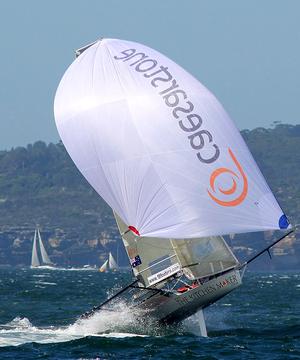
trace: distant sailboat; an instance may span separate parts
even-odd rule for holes
[[[53,264],[50,259],[46,251],[42,241],[39,229],[36,229],[34,235],[32,251],[31,264],[31,268],[52,267],[53,267]]]
[[[109,256],[108,258],[99,269],[100,272],[104,272],[108,270],[114,271],[118,270],[119,267],[117,263],[111,253],[112,252],[109,252]]]
[[[104,272],[107,271],[108,267],[108,258],[102,265],[99,269],[100,272]]]

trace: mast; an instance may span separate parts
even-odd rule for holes
[[[36,267],[40,266],[40,263],[38,258],[37,249],[37,230],[35,230],[34,235],[32,251],[31,263],[31,267]]]

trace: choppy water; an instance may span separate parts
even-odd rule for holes
[[[78,320],[78,316],[102,301],[118,287],[130,282],[130,276],[126,274],[105,274],[92,271],[70,271],[14,269],[12,270],[0,270],[0,359],[162,359],[300,359],[300,275],[295,273],[261,274],[246,273],[243,286],[206,310],[205,314],[208,332],[208,338],[199,337],[199,326],[196,315],[185,321],[181,327],[165,329],[143,329],[133,319],[125,307],[121,313],[107,312],[85,320]]]

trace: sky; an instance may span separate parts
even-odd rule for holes
[[[0,0],[0,150],[18,146],[25,146],[38,140],[57,142],[59,138],[55,125],[53,111],[53,102],[57,86],[64,72],[74,59],[74,50],[103,37],[124,39],[142,43],[163,53],[186,69],[214,93],[230,115],[239,129],[262,127],[269,127],[275,122],[300,124],[300,1],[252,0],[245,1],[235,0],[190,0],[186,1],[172,0],[105,0],[25,0]]]

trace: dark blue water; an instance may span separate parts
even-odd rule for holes
[[[300,359],[300,275],[295,273],[261,274],[246,273],[243,286],[227,296],[205,311],[205,315],[209,338],[200,337],[197,316],[190,318],[177,328],[159,329],[144,328],[134,321],[129,311],[124,306],[120,313],[106,312],[87,320],[78,320],[78,316],[94,305],[99,303],[121,285],[130,282],[130,276],[126,274],[105,274],[94,271],[70,271],[16,269],[12,270],[0,270],[0,359],[162,359]]]

